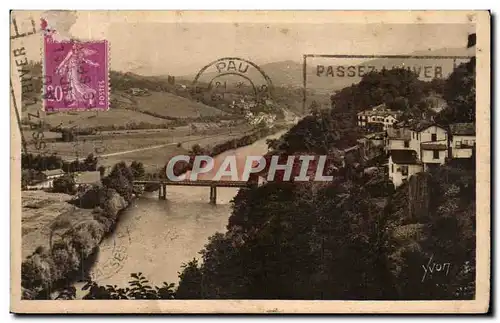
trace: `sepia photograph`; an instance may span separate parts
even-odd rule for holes
[[[10,16],[11,194],[11,311],[18,313],[478,313],[488,312],[490,281],[490,14],[486,11],[390,12],[294,11],[13,11]]]

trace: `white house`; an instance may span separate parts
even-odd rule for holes
[[[386,108],[386,104],[381,104],[381,105],[374,107],[371,109],[365,110],[357,113],[358,121],[358,126],[366,128],[370,126],[380,126],[381,130],[385,131],[390,128],[397,122],[397,118],[400,117],[402,113],[399,111],[394,111]]]
[[[26,189],[31,190],[38,190],[52,188],[54,179],[61,177],[65,175],[65,172],[61,169],[56,169],[52,170],[48,170],[40,172],[43,174],[43,179],[29,184],[26,187]]]
[[[446,129],[436,124],[428,122],[421,122],[411,127],[411,136],[410,147],[416,151],[419,159],[421,160],[424,165],[424,171],[426,171],[430,168],[436,167],[445,163],[445,161],[448,156],[448,133]]]
[[[39,190],[51,188],[53,187],[53,179],[48,179],[50,180],[44,180],[36,182],[31,183],[26,186],[26,189],[29,190]]]
[[[458,123],[450,125],[451,147],[451,158],[469,158],[472,156],[473,148],[475,145],[476,140],[475,137],[475,123]]]
[[[42,171],[42,172],[47,180],[53,179],[61,177],[65,175],[65,172],[61,169],[53,169],[55,170],[50,170]]]
[[[410,149],[416,151],[418,159],[421,160],[424,165],[424,171],[427,171],[429,168],[436,167],[445,163],[445,160],[448,156],[448,149],[449,145],[448,140],[448,133],[446,129],[430,121],[423,121],[413,123],[409,126],[410,134]]]
[[[401,150],[398,149],[394,150],[389,150],[389,159],[388,168],[389,178],[393,183],[396,188],[406,181],[413,175],[422,171],[424,167],[417,157],[416,151],[405,149]]]

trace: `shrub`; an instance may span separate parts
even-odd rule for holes
[[[64,175],[64,176],[54,179],[53,184],[53,192],[72,194],[76,193],[76,184],[74,179],[73,176],[69,175]]]

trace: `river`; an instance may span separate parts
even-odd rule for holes
[[[111,236],[102,241],[97,258],[91,270],[91,274],[100,285],[108,284],[126,287],[132,273],[141,272],[155,285],[160,285],[165,282],[178,284],[178,273],[182,271],[181,266],[194,258],[201,258],[199,251],[203,249],[210,236],[217,232],[225,232],[227,223],[232,210],[230,202],[237,192],[239,188],[217,188],[217,205],[209,205],[209,187],[167,186],[167,200],[159,200],[157,192],[147,193],[133,201],[129,208],[122,213],[114,232]],[[238,160],[243,156],[254,155],[264,155],[267,151],[266,139],[278,137],[285,132],[280,132],[260,140],[251,145],[225,152],[215,158],[215,165],[219,164],[222,159],[229,155],[236,155]]]

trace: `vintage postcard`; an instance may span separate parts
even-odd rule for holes
[[[337,11],[13,11],[10,18],[11,104],[11,312],[24,313],[486,313],[490,308],[490,14],[486,11]]]

